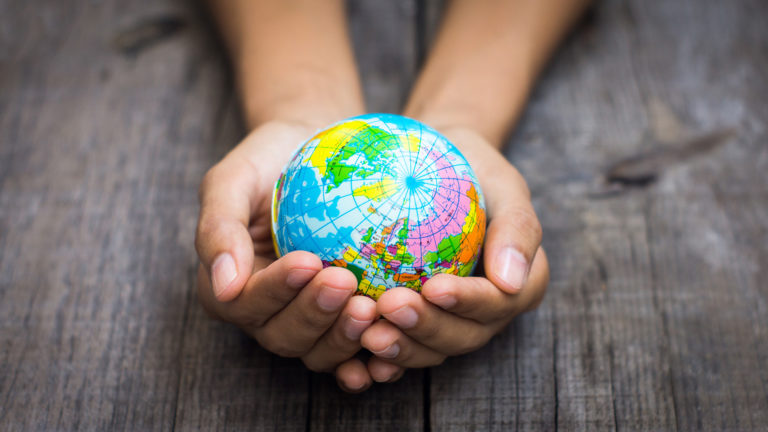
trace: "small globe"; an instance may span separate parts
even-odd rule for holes
[[[387,289],[400,286],[419,291],[426,280],[441,272],[465,276],[473,271],[479,257],[486,229],[485,203],[477,178],[466,160],[454,145],[432,128],[415,120],[391,114],[370,114],[343,120],[319,132],[299,148],[283,171],[275,186],[272,209],[272,234],[278,257],[295,250],[309,251],[319,256],[325,266],[345,267],[358,278],[358,293],[377,299]]]

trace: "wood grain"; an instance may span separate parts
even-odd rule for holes
[[[760,0],[603,1],[574,31],[545,72],[505,153],[527,178],[543,227],[553,275],[548,295],[539,309],[521,316],[484,348],[427,371],[409,371],[400,383],[378,386],[363,395],[345,395],[330,376],[308,373],[299,361],[273,357],[230,325],[207,319],[194,298],[196,258],[192,245],[197,212],[196,188],[204,172],[245,134],[225,56],[200,5],[179,0],[78,2],[73,0],[16,2],[0,0],[0,430],[560,430],[765,430],[768,426],[768,139],[768,25],[768,5]],[[442,0],[348,0],[351,29],[371,111],[399,110],[435,31]],[[715,145],[694,145],[724,132],[730,134]],[[652,181],[632,182],[651,172]]]

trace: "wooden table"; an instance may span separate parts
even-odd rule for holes
[[[207,319],[194,295],[196,256],[192,246],[197,208],[196,188],[204,172],[244,135],[226,58],[200,5],[179,0],[27,1],[0,0],[0,430],[438,430],[767,430],[768,417],[768,3],[761,0],[601,1],[574,31],[543,76],[506,152],[530,183],[552,265],[550,290],[540,309],[520,317],[485,348],[428,370],[411,370],[399,384],[377,386],[360,396],[338,391],[332,377],[307,372],[298,361],[272,356],[231,326]],[[441,9],[440,1],[352,0],[348,9],[370,109],[397,112],[425,53]]]

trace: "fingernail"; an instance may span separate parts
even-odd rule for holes
[[[528,277],[528,265],[526,260],[522,253],[511,247],[504,247],[496,259],[497,276],[517,291],[523,287]]]
[[[399,369],[396,369],[386,380],[385,382],[391,382],[399,373],[400,372]]]
[[[346,322],[344,326],[344,333],[346,337],[350,340],[356,341],[359,340],[361,335],[366,328],[370,325],[371,321],[361,321],[356,319],[352,317],[349,317]]]
[[[327,287],[323,287],[317,297],[317,303],[320,308],[328,312],[332,312],[338,310],[345,302],[349,294],[348,290],[344,290]]]
[[[404,306],[399,309],[389,314],[385,315],[388,320],[394,323],[399,327],[403,329],[411,328],[415,326],[418,320],[418,315],[414,309],[409,306]]]
[[[366,384],[366,382],[364,381],[360,381],[362,382],[349,384],[350,383],[344,383],[344,386],[349,390],[354,391],[358,391],[362,389]]]
[[[383,378],[379,378],[373,377],[378,382],[388,382],[392,380],[400,371],[399,367],[390,363],[382,362],[378,368],[381,372],[382,367],[390,369],[388,373],[384,370],[385,373]]]
[[[388,359],[395,358],[399,353],[400,349],[399,344],[394,343],[383,350],[379,351],[370,351],[375,355],[382,358],[390,358]]]
[[[457,299],[453,295],[447,294],[438,297],[432,298],[427,298],[430,302],[439,306],[444,309],[448,309],[452,307],[457,303]]]
[[[211,268],[212,274],[212,282],[214,294],[218,297],[220,295],[227,289],[237,276],[237,270],[235,262],[232,256],[228,253],[223,253],[215,259]]]
[[[296,289],[301,288],[307,284],[314,276],[316,273],[316,271],[307,269],[294,269],[289,271],[289,273],[286,278],[286,284],[291,288]]]

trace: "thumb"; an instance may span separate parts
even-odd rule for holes
[[[503,168],[495,170],[493,183],[483,187],[487,199],[490,222],[487,233],[485,249],[485,275],[498,287],[507,293],[517,293],[526,284],[534,257],[541,243],[542,229],[531,202],[528,188],[524,179],[513,166],[506,164]]]
[[[254,247],[248,228],[255,199],[255,178],[252,167],[244,161],[235,158],[230,154],[206,174],[201,184],[199,193],[201,205],[195,240],[196,249],[201,262],[211,279],[211,287],[217,300],[222,301],[230,301],[239,295],[250,275],[254,264]]]

